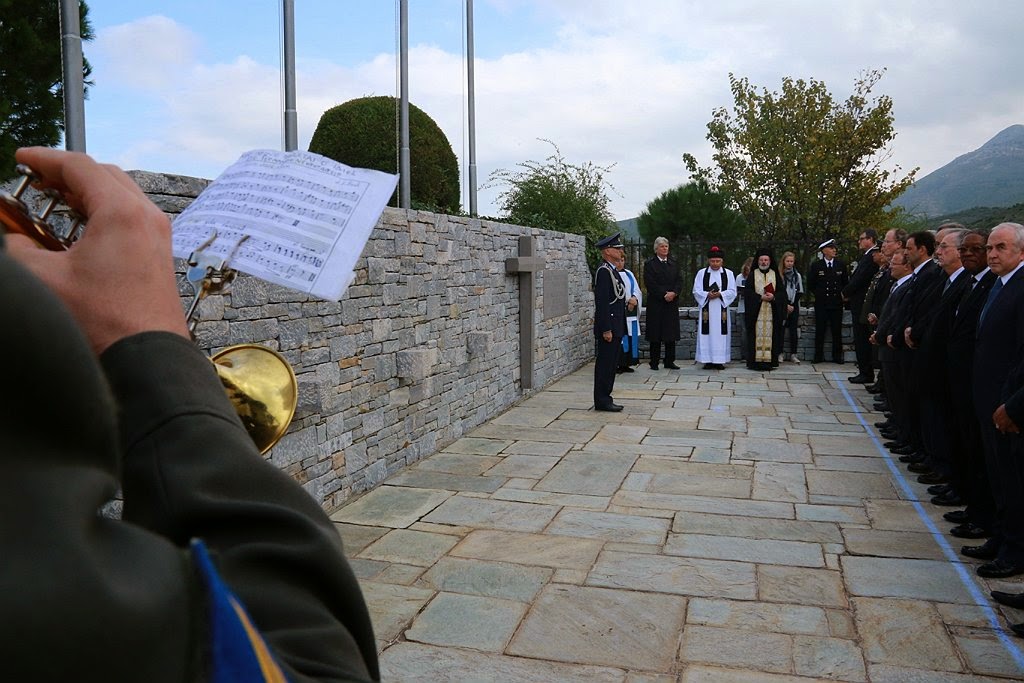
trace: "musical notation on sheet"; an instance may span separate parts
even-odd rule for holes
[[[174,255],[184,259],[216,231],[216,239],[205,252],[227,257],[244,236],[248,237],[232,256],[229,266],[250,275],[326,299],[339,300],[354,276],[353,268],[398,181],[395,175],[372,170],[353,168],[310,152],[249,151],[225,171],[174,221],[172,235]]]

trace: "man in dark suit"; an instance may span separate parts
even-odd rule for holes
[[[621,349],[621,339],[626,333],[625,312],[625,288],[614,266],[623,255],[624,246],[621,242],[620,233],[601,239],[597,244],[604,259],[595,273],[594,286],[595,304],[594,331],[597,348],[594,381],[594,410],[616,412],[623,410],[622,406],[615,403],[611,397]]]
[[[988,267],[984,249],[989,233],[980,231],[968,231],[959,248],[962,263],[969,278],[965,291],[953,312],[949,328],[944,366],[952,397],[951,404],[959,437],[960,450],[953,453],[954,485],[935,494],[947,498],[958,497],[966,503],[966,508],[944,514],[946,519],[957,524],[950,532],[953,536],[970,539],[987,537],[994,524],[995,507],[985,467],[984,446],[981,435],[981,428],[971,399],[976,335],[979,315],[996,276]]]
[[[1024,516],[1024,460],[1024,441],[1021,437],[1021,432],[1024,427],[1024,360],[1017,365],[1004,384],[1002,394],[1004,402],[999,406],[993,416],[994,425],[997,431],[1010,441],[1012,455],[1004,474],[1010,474],[1013,480],[1006,484],[1005,489],[1016,491],[1016,495],[1007,500],[1006,517],[1019,522]],[[1024,609],[1024,593],[1013,594],[1000,591],[992,591],[991,596],[1001,604],[1019,609]],[[1012,624],[1010,629],[1019,636],[1024,637],[1024,623]]]
[[[922,371],[909,335],[916,320],[922,320],[932,301],[929,295],[934,285],[941,279],[943,271],[931,257],[935,248],[935,237],[930,231],[921,231],[908,236],[905,251],[913,271],[896,317],[891,338],[887,340],[896,351],[896,358],[901,375],[900,384],[903,390],[889,396],[891,401],[895,398],[894,411],[900,426],[900,435],[905,440],[904,447],[893,451],[901,455],[915,455],[914,460],[921,461],[924,456],[921,428],[919,393],[911,389],[916,386],[918,373]]]
[[[977,574],[987,578],[1001,578],[1024,573],[1024,514],[1021,510],[1022,492],[1019,488],[1021,459],[1014,447],[1020,438],[1006,427],[1004,403],[1007,399],[1004,389],[1007,378],[1024,356],[1024,227],[1019,224],[1003,223],[992,230],[986,245],[988,264],[996,278],[979,315],[973,372],[973,398],[985,448],[986,465],[996,506],[993,536],[981,546],[966,546],[960,550],[966,556],[991,561],[978,567]]]
[[[903,390],[902,378],[897,361],[896,351],[891,342],[897,322],[897,313],[909,288],[907,285],[912,273],[905,250],[900,249],[894,252],[889,265],[890,275],[893,281],[890,287],[890,293],[879,315],[876,329],[869,338],[872,343],[878,346],[878,355],[891,408],[895,409]],[[902,432],[898,416],[894,411],[892,420],[893,426],[893,441],[885,444],[891,448],[902,446],[906,437]]]
[[[824,344],[826,329],[830,332],[832,340],[832,361],[841,365],[844,361],[842,346],[842,321],[843,309],[842,290],[848,283],[848,275],[845,263],[836,256],[836,243],[834,239],[829,239],[819,245],[822,258],[812,262],[808,275],[808,290],[814,294],[815,326],[815,348],[814,363],[824,362]]]
[[[646,293],[646,320],[645,337],[649,343],[650,355],[650,368],[657,371],[661,358],[662,345],[664,345],[664,368],[669,369],[680,369],[675,363],[676,355],[676,343],[680,337],[679,296],[682,290],[682,281],[678,264],[669,255],[669,241],[663,237],[658,237],[655,241],[655,254],[644,263],[643,277]]]
[[[913,351],[914,394],[919,400],[921,433],[925,457],[910,470],[919,474],[918,481],[929,485],[951,484],[953,490],[963,490],[963,482],[960,476],[961,470],[954,470],[954,453],[960,450],[959,432],[956,428],[951,406],[953,395],[947,382],[945,373],[940,371],[945,365],[949,330],[953,312],[960,300],[970,278],[960,260],[959,247],[967,229],[945,227],[936,236],[939,241],[935,249],[935,259],[943,272],[927,294],[928,304],[909,330],[906,340]],[[955,493],[945,497],[934,497],[931,502],[940,505],[960,505],[959,495]]]
[[[842,296],[851,312],[853,335],[858,374],[849,378],[850,383],[870,384],[874,381],[871,345],[869,339],[871,331],[870,326],[861,320],[861,314],[868,289],[879,268],[874,261],[873,253],[880,250],[876,243],[877,233],[872,228],[861,231],[858,240],[858,247],[864,250],[847,284],[842,291]]]

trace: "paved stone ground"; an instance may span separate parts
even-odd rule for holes
[[[1022,581],[982,581],[958,554],[941,512],[927,502],[925,487],[892,467],[869,426],[881,416],[857,412],[871,403],[864,389],[845,383],[851,366],[791,364],[764,376],[735,364],[723,372],[703,371],[698,364],[654,372],[644,366],[616,380],[615,398],[627,408],[618,414],[591,411],[593,365],[586,366],[332,514],[371,608],[385,681],[779,682],[816,680],[956,683],[1024,679],[1024,642],[1005,631],[1006,620],[1024,621],[1024,614],[987,601],[989,589],[1024,590]]]

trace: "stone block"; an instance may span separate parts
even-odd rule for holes
[[[397,366],[397,377],[411,381],[422,380],[430,375],[437,360],[437,349],[427,348],[429,349],[408,349],[400,351],[396,354]]]
[[[475,358],[481,358],[486,356],[490,352],[493,336],[492,332],[482,331],[469,332],[466,336],[466,346],[469,356]]]

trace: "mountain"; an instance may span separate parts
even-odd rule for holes
[[[975,207],[1005,207],[1024,202],[1024,125],[1017,124],[1006,128],[978,149],[963,155],[919,180],[895,201],[894,205],[902,207],[912,214],[931,218],[961,211]]]
[[[637,224],[637,218],[632,218],[615,221],[615,224],[624,240],[631,241],[639,241],[639,234]]]

